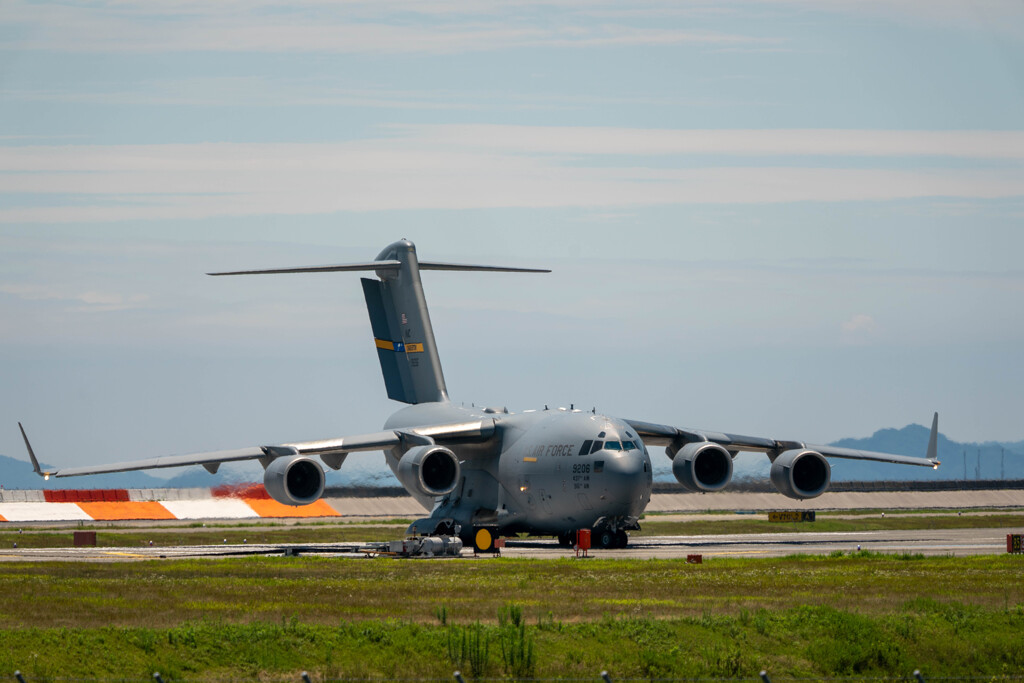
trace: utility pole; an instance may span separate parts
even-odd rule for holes
[[[980,481],[980,461],[981,451],[980,447],[977,451],[977,458],[975,472],[975,479]]]
[[[967,475],[966,454],[966,450],[964,450],[962,454],[963,456],[963,481],[967,482]]]
[[[1000,479],[1005,480],[1005,448],[1001,448],[1001,460],[1000,475]]]

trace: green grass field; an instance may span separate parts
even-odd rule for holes
[[[770,559],[713,559],[699,566],[671,560],[420,560],[257,557],[240,559],[110,563],[7,563],[0,566],[0,671],[21,670],[32,681],[73,677],[147,680],[157,670],[168,680],[294,680],[305,669],[316,679],[390,678],[450,680],[456,668],[475,678],[594,678],[605,668],[616,678],[753,677],[764,667],[776,678],[798,676],[907,675],[916,667],[931,676],[1024,675],[1024,557],[1010,555],[962,558],[853,555]]]

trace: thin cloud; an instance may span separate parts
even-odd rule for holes
[[[1016,38],[1024,38],[1024,4],[1016,0],[972,0],[968,3],[961,0],[744,0],[732,6],[791,8],[803,11],[828,12],[857,16],[868,16],[914,26],[925,24],[954,28],[961,31],[975,29],[1006,34]]]
[[[419,5],[379,3],[323,3],[306,1],[290,3],[95,3],[84,6],[7,2],[0,24],[8,28],[8,36],[0,45],[6,49],[109,53],[208,52],[451,54],[537,47],[576,48],[694,44],[719,46],[764,43],[766,39],[732,33],[592,20],[571,4],[563,12],[546,12],[545,7],[504,5],[492,10],[475,3],[451,3],[444,12],[424,12]],[[416,22],[407,21],[410,14],[419,15]]]
[[[348,211],[438,209],[587,207],[600,212],[638,206],[802,202],[882,201],[934,197],[958,200],[1024,197],[1024,168],[981,165],[985,159],[1024,158],[1024,135],[1015,132],[827,131],[660,131],[488,126],[418,126],[386,128],[387,137],[332,144],[221,144],[10,146],[0,156],[0,192],[8,194],[0,223],[172,219],[269,214],[324,214]],[[918,155],[977,158],[976,164],[901,168],[852,168],[841,159],[857,155],[888,160]],[[697,154],[722,157],[716,163],[693,167],[687,156]],[[786,165],[770,157],[813,157],[815,164]],[[30,205],[18,206],[18,195],[36,197]],[[666,163],[666,154],[679,156],[678,164]],[[58,198],[51,206],[38,200],[48,196]]]
[[[395,130],[415,137],[429,139],[436,143],[483,149],[496,149],[553,154],[627,154],[640,155],[709,154],[756,156],[848,156],[860,157],[939,156],[994,159],[1024,159],[1024,131],[959,131],[812,129],[748,130],[723,129],[691,130],[483,125],[441,125],[437,126],[394,126]]]
[[[851,345],[866,345],[877,338],[880,328],[878,324],[872,316],[862,313],[853,316],[841,324],[841,338],[843,343]]]
[[[877,324],[873,318],[866,314],[857,314],[848,320],[842,323],[841,327],[844,333],[852,334],[866,332],[872,332],[877,329]]]
[[[496,90],[400,90],[381,88],[338,88],[330,78],[300,78],[276,79],[261,77],[197,77],[185,79],[148,79],[127,84],[96,81],[78,82],[79,90],[48,88],[0,90],[0,100],[7,102],[40,102],[66,104],[201,106],[289,107],[332,106],[396,110],[451,111],[570,110],[612,105],[709,107],[726,105],[740,107],[765,106],[765,102],[754,100],[720,100],[682,96],[616,96],[612,93],[593,95]],[[41,139],[45,137],[21,135],[17,136],[0,136],[0,141]],[[69,139],[85,137],[53,135],[44,139]]]
[[[22,284],[20,285],[0,285],[0,293],[7,294],[28,301],[56,301],[77,304],[68,309],[73,312],[93,313],[125,310],[141,307],[148,299],[147,295],[131,295],[127,296],[115,293],[98,291],[70,292],[46,286]]]

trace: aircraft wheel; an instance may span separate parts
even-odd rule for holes
[[[607,549],[614,548],[616,540],[616,533],[609,529],[602,529],[597,535],[597,547]]]
[[[623,530],[618,530],[615,534],[615,548],[626,548],[628,544],[629,540],[628,534]]]
[[[566,533],[558,535],[558,541],[560,546],[568,548],[574,545],[575,538],[573,533]]]

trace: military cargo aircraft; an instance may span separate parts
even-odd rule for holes
[[[115,464],[42,470],[19,422],[34,471],[45,477],[64,477],[199,464],[214,474],[222,463],[256,459],[264,466],[264,485],[270,496],[281,503],[300,507],[320,499],[326,486],[323,464],[337,471],[351,453],[381,450],[401,485],[430,512],[409,527],[410,535],[456,534],[471,542],[475,528],[486,527],[505,535],[556,536],[563,545],[570,545],[577,530],[590,529],[597,547],[625,547],[652,495],[652,466],[647,446],[662,446],[671,460],[674,477],[690,492],[714,492],[730,484],[734,458],[739,451],[763,452],[771,461],[770,480],[779,492],[794,499],[814,498],[829,489],[831,470],[827,458],[847,458],[936,467],[937,413],[934,417],[925,458],[870,452],[793,441],[689,429],[571,409],[530,410],[515,414],[503,409],[458,406],[449,400],[419,273],[428,270],[465,271],[550,272],[543,270],[419,261],[414,243],[403,239],[385,248],[373,262],[266,270],[210,273],[215,276],[350,271],[371,271],[377,276],[361,281],[388,398],[408,404],[385,421],[383,431],[335,438],[157,458]]]

